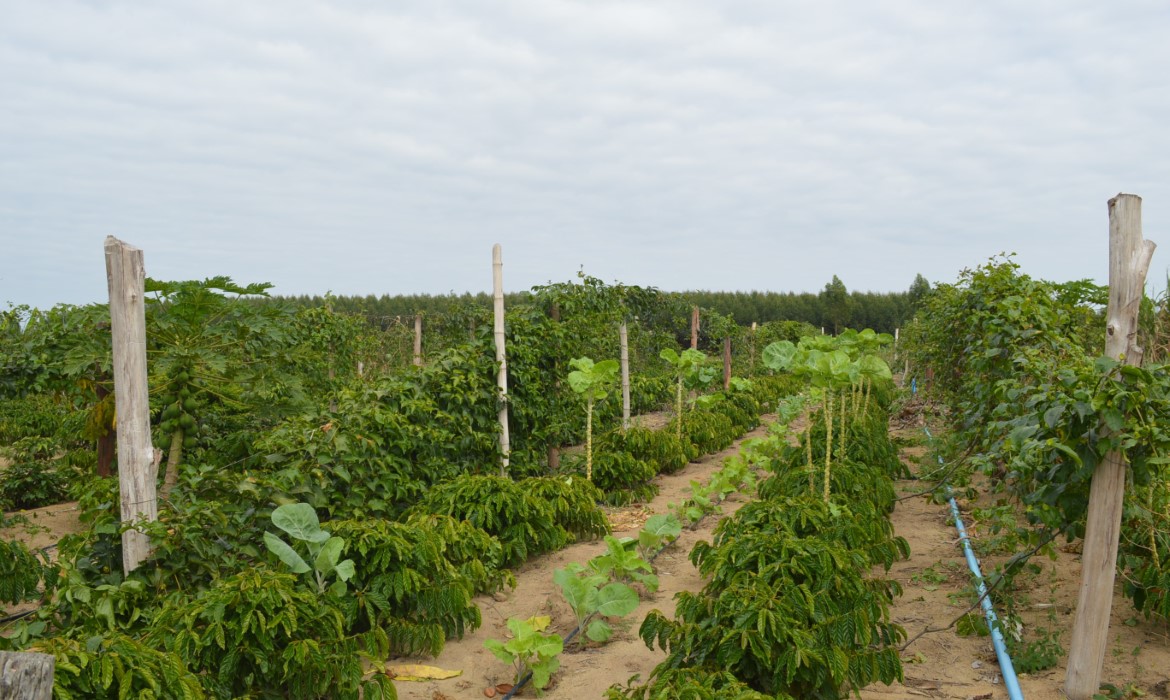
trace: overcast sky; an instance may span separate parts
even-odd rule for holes
[[[1162,244],[1150,272],[1155,286],[1165,288],[1170,233],[1170,2],[948,0],[864,1],[418,1],[207,0],[140,2],[0,0],[0,304],[105,301],[103,240],[113,234],[144,250],[148,276],[186,280],[227,274],[239,282],[271,282],[276,293],[384,294],[491,290],[491,244],[502,243],[508,290],[574,278],[578,269],[605,280],[667,289],[816,291],[837,274],[851,290],[906,290],[917,273],[946,282],[1002,251],[1015,251],[1026,273],[1052,280],[1107,277],[1107,199],[1121,191],[1143,195],[1146,237]]]

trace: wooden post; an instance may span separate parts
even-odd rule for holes
[[[1122,451],[1109,452],[1097,467],[1092,477],[1082,559],[1082,577],[1064,691],[1071,700],[1089,700],[1099,689],[1104,660],[1109,641],[1109,628],[1126,474],[1127,461]],[[1108,202],[1109,220],[1109,297],[1106,319],[1106,355],[1130,365],[1140,365],[1143,350],[1137,346],[1138,317],[1147,273],[1155,243],[1143,240],[1141,225],[1141,198],[1135,195],[1120,194]]]
[[[630,401],[630,387],[628,341],[628,332],[627,325],[624,320],[619,327],[620,346],[621,383],[623,412],[622,423],[622,430],[625,431],[629,429],[631,408]]]
[[[55,657],[49,654],[26,652],[16,652],[0,651],[0,700],[51,700],[55,667]]]
[[[500,404],[498,416],[501,429],[499,444],[501,452],[501,476],[506,476],[509,463],[510,445],[507,402],[507,378],[505,344],[504,311],[504,299],[502,275],[502,248],[496,243],[493,247],[493,282],[494,336],[497,362],[499,367],[497,380],[500,393]]]
[[[697,349],[700,319],[700,310],[698,306],[694,306],[692,312],[691,335],[691,349]]]
[[[551,473],[555,473],[560,468],[560,448],[558,444],[549,444],[547,451],[548,468]],[[550,318],[555,322],[559,322],[561,318],[559,305],[555,302],[552,302],[550,310]],[[559,377],[555,382],[555,386],[560,387],[561,383]]]
[[[112,354],[114,376],[118,466],[122,523],[143,519],[157,521],[156,469],[150,431],[147,373],[144,289],[145,272],[143,252],[109,235],[104,245],[111,314]],[[131,572],[150,554],[151,546],[146,533],[130,528],[122,534],[124,574]]]
[[[723,390],[726,391],[729,389],[732,369],[731,358],[731,337],[724,338],[723,353]]]
[[[749,363],[748,368],[749,376],[754,378],[755,374],[756,335],[757,327],[757,322],[752,322],[751,331],[749,337]]]
[[[421,367],[423,363],[422,358],[422,315],[416,313],[414,320],[414,333],[413,362],[414,366]]]

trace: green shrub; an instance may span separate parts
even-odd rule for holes
[[[784,532],[758,532],[739,536],[717,547],[699,542],[690,557],[710,581],[701,593],[682,592],[678,597],[675,621],[653,611],[644,622],[639,633],[648,646],[656,643],[669,653],[665,666],[676,666],[689,660],[707,671],[725,670],[762,693],[787,693],[796,697],[837,700],[847,688],[860,688],[879,680],[887,684],[903,678],[897,644],[906,637],[901,627],[889,622],[888,604],[901,590],[895,581],[865,579],[867,560],[863,554],[817,537],[796,537]]]
[[[366,697],[396,697],[392,685],[385,675],[376,674],[363,683],[362,655],[381,661],[389,654],[389,639],[379,628],[358,636],[345,635],[343,615],[329,595],[321,596],[297,584],[296,576],[256,567],[215,582],[213,586],[193,597],[175,596],[166,602],[157,616],[146,641],[150,644],[160,644],[183,660],[191,670],[200,675],[211,694],[224,699],[242,696],[284,698],[357,698],[362,690]]]
[[[68,482],[65,476],[52,465],[42,461],[23,461],[14,463],[0,472],[0,504],[6,504],[5,509],[26,509],[37,508],[62,502],[67,498]]]
[[[699,454],[710,454],[718,452],[732,445],[742,433],[726,415],[704,408],[697,409],[685,412],[683,418],[683,429],[684,439],[690,441]]]
[[[341,606],[346,614],[347,630],[362,631],[381,627],[387,631],[394,653],[403,655],[423,653],[438,655],[446,639],[460,638],[467,632],[478,628],[482,622],[480,611],[471,599],[476,593],[497,590],[508,579],[499,568],[502,550],[498,541],[471,525],[443,516],[414,519],[408,524],[377,520],[328,522],[330,532],[346,541],[345,554],[362,562],[350,583],[354,591]],[[459,545],[480,547],[474,569],[469,561],[452,561],[447,552]],[[467,575],[465,571],[479,573],[477,579]],[[461,552],[455,551],[456,559],[463,558]]]
[[[119,633],[107,633],[82,640],[65,637],[39,639],[29,650],[54,656],[53,697],[62,700],[141,698],[163,700],[202,700],[206,695],[198,677],[190,671],[178,655],[156,649],[132,637]]]
[[[0,540],[0,603],[16,604],[39,597],[38,587],[44,582],[51,587],[56,581],[57,567],[49,565],[34,553],[22,542]]]
[[[762,694],[738,680],[733,674],[723,671],[698,669],[693,667],[675,668],[658,667],[647,682],[639,685],[632,681],[624,688],[614,685],[607,690],[606,700],[675,700],[683,697],[689,700],[793,700],[791,695],[783,694]]]
[[[657,473],[654,465],[624,452],[606,452],[598,452],[594,457],[593,474],[594,483],[604,494],[604,501],[611,505],[623,505],[650,500],[658,493],[658,486],[651,481]]]
[[[543,501],[552,507],[555,521],[578,539],[594,539],[606,535],[609,531],[608,522],[604,514],[597,508],[597,504],[605,497],[598,485],[577,476],[556,476],[552,477],[534,477],[526,479],[521,482],[528,491],[537,499]]]
[[[603,435],[598,438],[598,451],[624,452],[637,459],[653,465],[658,473],[672,474],[686,466],[688,462],[686,451],[674,431],[666,429],[656,430],[634,426],[623,432],[619,430],[612,431]]]
[[[430,514],[446,515],[466,521],[498,538],[503,548],[503,566],[514,566],[535,555],[560,549],[574,539],[564,523],[557,521],[557,510],[552,503],[535,497],[527,479],[517,482],[505,477],[468,475],[457,477],[430,489],[420,503],[409,511],[409,515]],[[582,517],[581,513],[575,513],[573,519]],[[594,503],[589,510],[598,511]]]

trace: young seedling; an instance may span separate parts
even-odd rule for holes
[[[590,559],[589,567],[598,573],[614,579],[619,582],[634,581],[641,583],[648,593],[653,593],[658,589],[659,581],[650,564],[635,549],[636,541],[632,538],[619,539],[608,534],[605,538],[607,552]]]
[[[295,574],[313,572],[318,593],[323,594],[328,590],[336,595],[345,594],[346,582],[355,574],[354,563],[351,559],[339,560],[345,544],[342,538],[333,536],[320,528],[319,520],[311,505],[303,503],[281,505],[274,510],[271,516],[272,523],[295,540],[302,543],[312,563],[311,566],[294,547],[270,532],[264,532],[264,540],[268,549],[274,554]],[[337,579],[331,586],[325,583],[330,574],[335,574]]]
[[[678,517],[672,513],[653,515],[647,520],[638,536],[638,551],[648,561],[653,555],[678,538],[682,530],[682,526]]]
[[[538,616],[525,619],[509,618],[507,624],[513,637],[505,642],[492,639],[486,640],[483,645],[503,662],[513,665],[515,671],[514,684],[518,684],[530,671],[532,675],[532,684],[539,697],[550,682],[551,676],[559,667],[559,656],[563,650],[563,639],[557,634],[542,634],[552,620],[547,616]]]
[[[589,570],[577,563],[573,563],[564,568],[555,570],[553,577],[555,583],[561,587],[562,593],[577,617],[578,626],[582,629],[583,637],[602,644],[612,636],[613,629],[605,618],[610,617],[620,617],[630,614],[638,605],[638,595],[631,587],[621,583],[604,583],[609,579],[608,575]],[[596,618],[586,623],[596,613]],[[584,644],[583,638],[579,644]]]

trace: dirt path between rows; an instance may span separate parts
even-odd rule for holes
[[[395,682],[401,700],[459,700],[485,697],[484,690],[494,685],[512,682],[512,670],[483,647],[485,639],[506,639],[508,617],[552,616],[550,630],[565,636],[576,626],[576,618],[552,580],[553,571],[571,562],[583,563],[606,550],[603,542],[583,542],[532,560],[516,571],[517,587],[505,596],[476,598],[484,616],[481,628],[459,640],[450,640],[438,658],[401,659],[463,672],[458,677],[441,681]],[[615,634],[606,645],[577,650],[568,648],[561,658],[561,668],[543,695],[547,700],[602,698],[607,688],[616,683],[624,685],[635,674],[645,680],[666,655],[660,650],[649,650],[637,635],[638,627],[649,611],[656,608],[671,617],[674,613],[676,592],[701,590],[705,582],[687,558],[693,546],[698,540],[709,539],[720,517],[708,516],[655,559],[654,564],[661,581],[659,591],[642,601],[637,609],[615,626]],[[744,438],[763,437],[776,416],[766,415],[761,426],[744,436],[728,449],[693,462],[676,474],[659,476],[656,480],[660,487],[659,495],[648,503],[610,512],[614,536],[636,536],[646,518],[654,514],[668,512],[668,504],[681,502],[690,495],[690,481],[706,482],[728,457],[737,453]],[[747,494],[735,493],[721,504],[723,517],[734,512],[749,499]],[[532,688],[526,688],[523,697],[536,697]]]

